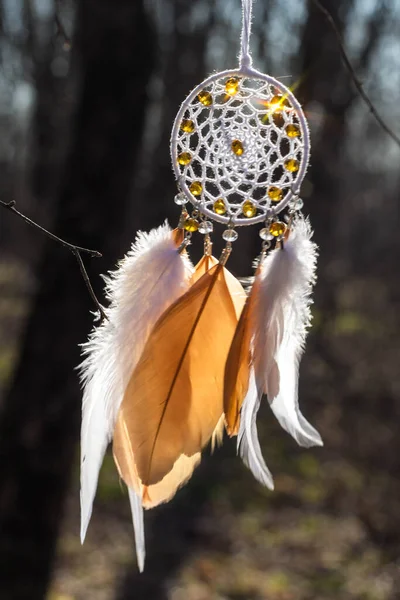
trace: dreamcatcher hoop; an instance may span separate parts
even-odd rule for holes
[[[278,80],[246,66],[237,69],[224,71],[211,76],[198,85],[188,96],[180,107],[174,123],[171,138],[171,159],[178,186],[185,198],[202,214],[215,221],[233,226],[250,225],[262,222],[279,214],[292,200],[297,198],[309,163],[310,147],[308,124],[302,108],[291,91]]]

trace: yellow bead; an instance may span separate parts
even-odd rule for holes
[[[183,119],[181,123],[180,128],[183,132],[188,133],[193,133],[195,129],[195,125],[193,121],[189,119]]]
[[[203,90],[198,94],[198,98],[201,103],[205,106],[210,106],[212,105],[213,101],[211,94],[208,92]]]
[[[244,147],[241,141],[236,139],[237,140],[233,140],[231,147],[234,154],[238,156],[242,156],[244,152]]]
[[[283,190],[278,187],[274,186],[271,186],[268,190],[268,195],[270,199],[276,202],[278,202],[282,200],[283,196]]]
[[[193,218],[189,218],[185,221],[184,225],[184,229],[189,232],[196,232],[199,228],[199,221],[196,221],[198,220]]]
[[[275,237],[279,237],[282,236],[285,232],[286,231],[286,227],[285,223],[279,221],[272,223],[269,228],[269,233]]]
[[[294,159],[289,159],[285,161],[284,165],[286,170],[290,172],[297,172],[299,169],[299,164],[298,160]]]
[[[214,212],[219,215],[224,215],[226,212],[226,206],[224,200],[221,198],[214,202],[213,207]]]
[[[239,90],[239,79],[232,77],[227,80],[225,85],[225,89],[228,95],[233,96],[237,94]]]
[[[242,207],[242,211],[244,215],[248,218],[254,217],[257,213],[257,209],[255,205],[250,200],[246,200],[243,205]]]
[[[191,161],[192,159],[192,155],[188,152],[183,152],[179,154],[177,158],[179,164],[183,166],[184,166],[188,165]]]
[[[286,133],[288,137],[292,138],[299,137],[300,135],[300,129],[298,125],[294,124],[289,124],[286,128]]]
[[[274,111],[282,111],[284,108],[289,106],[287,99],[282,96],[278,95],[274,95],[269,101],[268,104],[269,108],[273,110]]]
[[[189,190],[193,195],[194,196],[200,196],[203,190],[203,188],[202,184],[198,181],[194,181],[190,186]]]

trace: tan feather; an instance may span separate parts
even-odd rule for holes
[[[214,256],[210,255],[204,255],[200,260],[195,267],[194,272],[191,279],[191,283],[193,284],[197,281],[207,272],[214,266],[218,265],[218,260]]]
[[[183,486],[190,478],[194,470],[201,461],[201,453],[199,452],[189,457],[182,454],[175,463],[171,471],[159,482],[147,488],[147,497],[143,496],[143,505],[147,510],[162,503],[168,502],[175,494],[179,488]]]
[[[231,295],[237,317],[239,318],[246,300],[246,294],[243,287],[236,277],[235,277],[224,267],[225,279]],[[213,267],[218,264],[218,260],[213,255],[204,255],[195,267],[191,280],[192,285],[194,283]]]
[[[170,473],[179,457],[183,454],[192,458],[208,443],[223,412],[223,387],[224,367],[237,322],[236,312],[226,280],[227,272],[219,263],[205,274],[175,303],[165,312],[156,325],[128,385],[120,411],[140,478],[144,485],[150,487],[160,482]],[[114,450],[118,464],[123,465],[118,445]]]
[[[225,370],[224,383],[224,408],[226,428],[229,436],[234,436],[238,434],[240,422],[240,411],[249,387],[251,360],[251,344],[254,328],[254,311],[255,299],[257,295],[259,286],[259,279],[257,275],[240,317],[229,352]]]
[[[232,300],[235,310],[238,320],[241,315],[245,305],[247,298],[246,293],[243,287],[236,277],[225,268],[225,275],[226,283],[228,287]]]
[[[190,457],[181,455],[175,463],[171,471],[158,483],[147,487],[143,485],[138,475],[127,428],[123,419],[119,418],[115,429],[113,446],[114,458],[119,474],[129,488],[134,490],[142,499],[143,506],[148,509],[169,501],[174,496],[176,492],[191,476],[195,468],[199,463],[201,459],[201,454],[197,453]]]
[[[237,316],[242,311],[244,303],[246,299],[246,294],[240,282],[225,268],[225,276],[228,287],[229,288]],[[194,273],[191,278],[192,284],[196,281],[214,266],[218,264],[218,260],[213,255],[204,255],[195,267]],[[211,442],[211,452],[214,452],[216,446],[221,446],[222,444],[225,425],[224,415],[222,415],[212,435]]]

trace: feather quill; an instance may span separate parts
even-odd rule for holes
[[[83,543],[90,519],[99,473],[107,446],[112,439],[119,408],[123,398],[126,385],[139,359],[149,334],[155,322],[166,309],[188,289],[192,268],[188,259],[176,251],[181,240],[179,232],[174,231],[166,224],[148,233],[139,233],[131,249],[116,271],[106,278],[106,290],[110,305],[106,312],[108,319],[93,330],[88,342],[84,346],[84,360],[80,368],[84,390],[82,414],[81,443],[81,539]],[[130,495],[136,539],[139,566],[143,564],[144,556],[143,518],[142,509],[132,489]]]
[[[311,319],[310,305],[312,288],[315,278],[317,247],[311,240],[312,233],[309,222],[302,218],[297,218],[283,247],[275,249],[265,260],[261,267],[260,288],[255,309],[257,325],[255,329],[253,354],[256,383],[259,391],[267,394],[271,408],[282,427],[291,434],[300,445],[306,447],[323,444],[320,435],[306,420],[300,411],[298,399],[298,378],[299,364],[304,348],[307,332]]]
[[[149,489],[167,476],[180,456],[193,457],[208,443],[220,420],[223,410],[223,375],[226,358],[236,328],[240,301],[238,291],[239,282],[221,265],[216,264],[196,281],[185,295],[172,305],[157,322],[128,385],[121,408],[121,413],[133,452],[140,479]],[[244,302],[244,290],[241,307]]]

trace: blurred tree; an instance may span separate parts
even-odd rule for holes
[[[31,65],[33,82],[36,94],[35,110],[32,121],[32,146],[30,179],[27,183],[31,202],[29,208],[35,210],[37,217],[45,227],[53,221],[53,198],[58,196],[60,192],[59,187],[61,183],[61,171],[68,145],[69,121],[74,108],[68,88],[73,84],[73,77],[60,77],[56,61],[62,61],[63,68],[68,68],[68,56],[64,50],[62,40],[55,38],[54,12],[50,10],[46,19],[39,20],[34,11],[32,3],[25,0],[23,13],[27,34],[27,44],[24,50],[25,60]],[[26,198],[24,193],[20,201],[26,205]],[[30,247],[34,232],[28,241]],[[60,50],[65,55],[60,57]],[[53,10],[57,10],[56,4]]]
[[[0,6],[0,54],[7,59],[8,68],[2,71],[2,80],[4,95],[2,99],[2,110],[9,110],[9,118],[0,125],[11,137],[9,148],[3,138],[2,149],[3,153],[9,154],[9,164],[2,178],[2,199],[15,198],[23,211],[37,214],[36,218],[45,226],[51,224],[53,199],[58,193],[57,187],[60,182],[60,170],[67,146],[66,141],[68,133],[67,125],[71,110],[71,96],[67,89],[72,80],[64,76],[68,68],[68,54],[63,47],[62,41],[55,38],[54,11],[54,2],[49,2],[46,7],[40,7],[27,0],[17,5],[15,14],[4,0]],[[0,239],[1,247],[30,264],[34,263],[42,244],[34,232],[29,229],[23,237],[18,236],[13,224],[5,229]],[[32,111],[33,98],[35,106]]]
[[[215,16],[214,8],[215,0],[200,3],[197,7],[185,0],[176,0],[164,7],[172,24],[172,31],[168,32],[165,57],[160,59],[159,84],[162,90],[160,114],[151,124],[154,138],[151,153],[145,157],[147,168],[147,182],[142,193],[151,200],[150,209],[139,215],[140,228],[149,229],[158,223],[162,223],[167,216],[174,214],[174,220],[178,216],[172,200],[177,190],[171,167],[170,155],[168,151],[172,125],[179,105],[194,86],[205,77],[206,63],[207,32],[212,28]],[[200,22],[196,23],[195,8],[202,16]]]
[[[338,312],[338,291],[343,275],[344,263],[349,270],[353,268],[351,258],[345,254],[348,250],[343,233],[351,208],[349,197],[353,192],[349,184],[353,177],[354,165],[349,159],[345,150],[349,132],[348,116],[353,105],[361,100],[342,61],[335,32],[323,13],[313,1],[309,0],[307,17],[303,28],[301,45],[302,51],[300,59],[301,69],[299,97],[307,112],[313,129],[312,167],[308,176],[311,192],[306,205],[312,217],[316,240],[320,247],[319,278],[316,290],[316,302],[319,311],[320,323],[318,334],[311,337],[320,356],[344,378],[348,377],[347,369],[343,365],[342,359],[326,340],[330,335],[329,327]],[[379,42],[388,12],[383,2],[378,7],[366,22],[366,30],[361,42],[357,57],[354,61],[357,77],[362,78],[370,67],[370,63]],[[326,0],[323,4],[334,20],[342,39],[355,7],[355,1]],[[315,36],[317,30],[321,35]],[[355,227],[354,219],[351,226]]]
[[[312,166],[308,178],[312,186],[312,194],[307,202],[316,232],[316,238],[321,247],[320,271],[327,265],[326,257],[331,255],[326,250],[327,246],[338,245],[341,240],[340,230],[343,226],[343,221],[337,217],[341,214],[348,218],[348,194],[350,190],[348,184],[354,166],[345,152],[346,144],[349,135],[348,124],[348,116],[354,103],[361,101],[349,74],[342,61],[337,38],[333,29],[323,13],[312,0],[308,1],[308,15],[303,29],[301,47],[301,71],[299,94],[300,100],[310,112],[309,118],[313,125],[318,119],[317,134],[313,137]],[[366,29],[354,65],[356,76],[361,79],[365,76],[380,40],[388,10],[385,3],[378,3],[377,10],[373,11],[366,24]],[[343,39],[349,18],[355,7],[355,1],[324,0],[323,6],[328,10],[335,22]],[[324,291],[327,308],[328,296],[332,299],[329,282],[325,280]],[[321,32],[317,37],[315,31]]]
[[[341,150],[346,132],[346,112],[355,96],[349,77],[343,66],[335,34],[323,13],[316,6],[312,0],[308,1],[308,16],[303,29],[301,46],[302,50],[301,83],[299,91],[299,97],[306,110],[311,110],[310,117],[313,121],[313,111],[317,113],[321,120],[317,134],[313,141],[313,167],[309,176],[312,186],[312,195],[308,204],[318,238],[326,243],[332,232],[336,220],[332,218],[338,208],[341,186],[341,178],[337,177],[338,162],[341,161]],[[334,19],[341,34],[343,34],[346,17],[352,8],[353,0],[329,0],[323,4]],[[314,35],[316,31],[322,32],[319,36]],[[326,255],[322,251],[322,259]]]
[[[78,342],[84,340],[90,326],[89,300],[75,261],[64,249],[48,242],[38,271],[39,287],[26,328],[19,362],[11,389],[5,402],[0,421],[0,594],[2,598],[38,600],[45,596],[51,570],[63,506],[76,447],[79,419],[80,394],[75,368],[79,361]],[[153,32],[141,2],[128,0],[83,0],[79,5],[74,53],[75,65],[79,70],[77,110],[71,121],[71,144],[60,184],[54,230],[57,235],[104,252],[104,260],[89,263],[90,275],[110,268],[126,246],[120,236],[130,194],[135,155],[140,145],[147,98],[147,84],[153,68]]]

